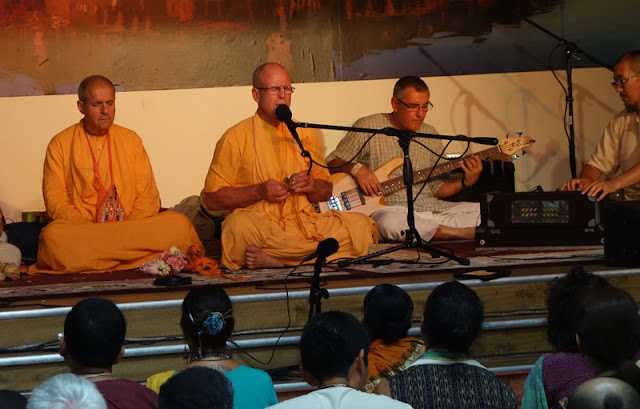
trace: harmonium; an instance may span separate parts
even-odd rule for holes
[[[545,247],[600,246],[604,244],[603,202],[596,201],[594,197],[589,197],[578,192],[553,191],[555,192],[546,192],[484,193],[481,198],[481,224],[476,228],[475,243],[477,249],[532,247]]]

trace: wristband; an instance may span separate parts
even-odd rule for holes
[[[357,173],[364,165],[360,163],[356,163],[352,168],[350,172],[350,174],[354,177],[355,177]]]

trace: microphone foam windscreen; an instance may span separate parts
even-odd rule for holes
[[[292,119],[292,113],[290,109],[287,105],[281,104],[276,108],[275,113],[276,116],[279,121],[284,122],[285,122]]]
[[[339,244],[337,240],[333,238],[328,238],[318,243],[317,251],[318,257],[323,257],[325,258],[335,253],[339,248]]]

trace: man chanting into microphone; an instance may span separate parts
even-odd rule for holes
[[[367,255],[369,245],[377,240],[377,227],[371,219],[361,214],[348,214],[332,211],[321,214],[316,212],[311,202],[327,201],[331,195],[332,187],[327,169],[319,166],[310,166],[310,158],[301,156],[301,149],[284,122],[279,121],[275,111],[279,105],[290,106],[293,89],[287,69],[276,63],[266,63],[254,69],[252,95],[258,106],[255,114],[226,131],[217,144],[202,194],[202,201],[213,215],[226,216],[222,226],[222,263],[231,270],[244,266],[251,269],[284,267],[297,264],[315,251],[319,242],[332,236],[339,242],[339,250],[328,259]],[[324,165],[324,157],[318,137],[311,130],[300,129],[299,140],[313,160]]]

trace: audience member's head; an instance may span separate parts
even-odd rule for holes
[[[81,376],[70,374],[60,374],[48,379],[33,390],[31,395],[28,400],[27,409],[106,409],[106,404],[104,399],[94,384]]]
[[[640,393],[640,367],[632,360],[619,365],[615,374],[614,377],[623,381],[627,383],[632,386]]]
[[[436,348],[459,353],[467,353],[480,331],[484,320],[484,312],[482,302],[478,296],[472,289],[457,281],[452,281],[441,284],[433,290],[426,301],[423,314],[422,333],[428,348]]]
[[[303,376],[308,383],[322,387],[327,379],[344,378],[350,386],[362,389],[368,373],[367,356],[369,349],[369,339],[365,328],[357,318],[347,312],[331,311],[318,314],[311,318],[304,327],[300,341],[301,365]]]
[[[87,298],[77,303],[66,316],[64,327],[64,336],[60,344],[60,354],[64,357],[73,372],[82,374],[85,369],[109,369],[121,359],[122,355],[126,329],[126,321],[122,313],[114,303],[102,298]]]
[[[585,272],[581,265],[576,265],[565,275],[552,281],[549,286],[546,305],[548,310],[547,327],[547,334],[549,342],[556,350],[564,352],[579,352],[576,340],[576,328],[579,310],[583,296],[588,289],[604,287],[610,285],[605,278],[591,273]]]
[[[234,321],[231,301],[223,289],[212,285],[192,289],[186,296],[182,304],[182,314],[180,323],[184,337],[190,348],[193,355],[226,349],[226,342],[232,334],[234,327]]]
[[[640,347],[640,319],[635,301],[626,291],[613,287],[602,287],[588,290],[582,299],[576,331],[580,350],[591,359],[592,363],[597,371],[613,370],[627,361],[631,360]]]
[[[568,400],[568,409],[632,409],[640,408],[640,396],[634,388],[626,383],[618,379],[605,377],[601,377],[592,379],[584,383],[577,388]]]
[[[196,366],[185,370],[172,377],[165,383],[161,386],[158,398],[158,409],[233,409],[233,389],[231,383],[228,378],[218,371],[213,369],[201,366]]]
[[[411,297],[400,287],[390,284],[382,284],[375,287],[367,293],[364,299],[364,314],[363,323],[368,331],[371,341],[378,339],[382,340],[384,344],[392,344],[397,340],[406,337],[411,325],[413,310],[413,303]]]
[[[0,408],[5,409],[25,409],[27,404],[27,399],[23,395],[18,392],[10,390],[0,390]]]

